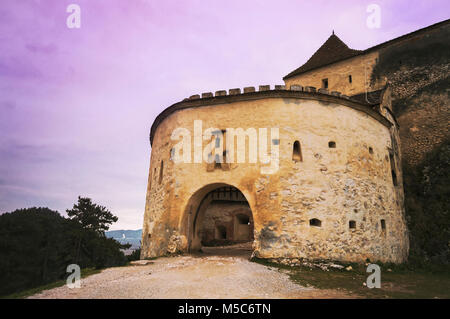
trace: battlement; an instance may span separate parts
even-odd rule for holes
[[[306,92],[317,93],[326,95],[330,95],[347,99],[351,99],[347,95],[343,95],[341,92],[335,91],[330,91],[326,89],[318,88],[312,86],[290,85],[288,89],[285,85],[274,85],[272,90],[270,85],[259,85],[257,90],[254,86],[245,87],[241,90],[240,88],[233,88],[228,90],[219,90],[214,93],[210,92],[205,92],[200,94],[196,94],[189,97],[183,100],[184,101],[203,99],[207,99],[217,97],[232,96],[249,94],[261,92],[274,91],[287,91]]]
[[[325,89],[294,84],[287,87],[284,85],[259,85],[257,91],[255,87],[233,88],[228,90],[219,90],[214,93],[210,92],[206,92],[199,94],[195,94],[176,103],[167,108],[157,116],[152,126],[150,134],[150,143],[152,144],[154,135],[157,127],[164,119],[172,113],[182,109],[191,108],[237,102],[270,98],[280,98],[309,99],[318,100],[327,103],[337,103],[357,110],[367,114],[389,128],[393,124],[388,120],[373,107],[377,104],[369,104],[363,99],[355,97],[350,97],[337,91],[330,91]]]

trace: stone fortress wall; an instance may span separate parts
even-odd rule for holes
[[[228,187],[240,191],[245,198],[251,211],[254,230],[253,255],[262,258],[290,258],[327,259],[362,262],[367,259],[398,263],[406,260],[408,252],[408,236],[404,218],[402,178],[396,157],[399,153],[395,121],[382,106],[374,107],[335,92],[296,85],[288,87],[278,86],[271,90],[269,86],[261,86],[258,92],[253,88],[229,90],[193,96],[166,109],[155,121],[151,132],[152,150],[142,242],[142,258],[159,256],[169,253],[192,251],[201,248],[201,220],[207,220],[204,216],[211,192],[219,188]],[[194,120],[202,120],[203,129],[213,127],[226,132],[228,128],[279,128],[278,138],[268,137],[268,150],[272,152],[276,145],[279,149],[278,170],[271,174],[263,173],[266,163],[234,163],[211,168],[209,163],[175,163],[171,160],[172,150],[177,141],[171,140],[172,131],[181,127],[193,131]],[[194,153],[194,142],[190,147]],[[202,141],[204,147],[209,141]]]
[[[444,52],[444,45],[450,41],[450,20],[446,20],[410,33],[359,52],[353,56],[294,75],[288,75],[284,77],[285,85],[289,86],[298,84],[315,86],[319,88],[323,86],[323,80],[327,79],[328,86],[330,91],[336,90],[350,96],[382,89],[388,82],[391,86],[393,100],[395,105],[392,109],[397,118],[402,144],[403,161],[413,167],[422,162],[426,154],[430,152],[448,139],[449,125],[449,109],[448,78],[450,74],[450,62],[448,51]]]
[[[341,61],[332,64],[321,68],[312,70],[293,77],[285,78],[285,84],[289,87],[293,85],[307,85],[322,88],[324,79],[328,79],[328,91],[340,91],[341,93],[350,96],[365,92],[368,87],[370,92],[376,90],[383,88],[386,83],[383,78],[375,83],[371,83],[371,73],[378,60],[379,52],[375,51],[366,54],[360,55]]]
[[[264,258],[288,258],[327,259],[362,262],[366,260],[398,263],[406,261],[409,248],[408,232],[405,219],[402,161],[414,166],[429,151],[448,137],[448,91],[442,90],[448,81],[448,57],[430,55],[428,46],[442,50],[442,41],[448,40],[450,19],[361,51],[350,49],[334,33],[306,63],[283,78],[286,85],[260,86],[258,91],[252,87],[194,95],[164,110],[153,123],[150,135],[152,150],[142,242],[142,258],[163,255],[167,253],[194,251],[201,248],[203,239],[218,237],[216,222],[228,224],[226,231],[229,235],[234,229],[229,206],[220,208],[212,200],[217,189],[230,189],[246,199],[252,218],[254,256]],[[267,164],[258,163],[206,164],[175,163],[170,159],[175,142],[169,138],[176,127],[192,128],[194,120],[202,120],[204,127],[213,127],[224,132],[229,128],[279,128],[279,136],[268,140],[270,149],[279,147],[278,169],[273,175],[263,171]],[[226,213],[216,219],[219,209]],[[422,61],[425,50],[428,57]]]

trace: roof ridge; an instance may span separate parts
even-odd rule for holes
[[[401,40],[415,35],[425,31],[434,29],[450,23],[450,19],[447,19],[428,26],[405,34],[387,41],[380,43],[376,45],[363,50],[357,50],[349,48],[340,38],[336,37],[348,50],[353,51],[354,54],[348,54],[348,56],[343,55],[334,59],[320,63],[314,63],[314,64],[310,61],[333,35],[335,36],[334,29],[332,34],[318,50],[313,54],[308,61],[298,68],[283,77],[283,80],[302,73],[321,67],[337,62],[347,59],[360,54],[364,54],[372,50],[380,48],[391,44]],[[309,61],[309,65],[307,65]]]
[[[301,66],[284,77],[285,78],[289,77],[298,73],[302,73],[316,68],[322,65],[332,63],[337,61],[341,59],[347,58],[361,53],[362,51],[349,48],[333,31],[332,35],[328,38],[310,58]]]

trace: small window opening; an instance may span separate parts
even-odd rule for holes
[[[243,215],[237,215],[237,217],[239,224],[248,225],[250,224],[249,216]]]
[[[395,185],[393,186],[397,186],[397,173],[396,175],[394,170],[391,171],[392,175],[392,183]]]
[[[332,141],[329,141],[328,145],[330,149],[331,148],[336,148],[336,142]]]
[[[217,226],[216,227],[216,239],[227,239],[227,232],[225,226],[221,225]]]
[[[389,153],[390,164],[391,168],[392,179],[394,186],[397,186],[398,184],[397,180],[396,169],[394,157],[392,153]]]
[[[369,153],[372,154],[373,154],[373,148],[371,147],[369,147]]]
[[[384,232],[386,229],[386,223],[384,219],[381,219],[380,223],[381,221],[381,228]]]
[[[328,79],[323,79],[322,82],[322,88],[324,89],[328,89]]]
[[[321,221],[319,219],[313,218],[314,219],[310,219],[309,224],[310,222],[310,226],[321,227]]]
[[[349,75],[348,77],[349,83],[352,83],[352,75]]]
[[[294,162],[298,162],[302,161],[302,157],[301,150],[300,142],[299,141],[295,141],[293,145],[293,152],[292,159]]]
[[[351,220],[350,222],[349,220],[349,228],[351,229],[355,229],[356,227],[356,221]]]
[[[394,186],[397,186],[398,185],[397,178],[396,174],[394,170],[391,171],[392,175],[392,178]]]
[[[159,180],[159,184],[161,184],[163,178],[163,174],[164,164],[162,160],[161,163],[160,169]]]

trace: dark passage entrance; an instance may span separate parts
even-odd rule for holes
[[[222,246],[251,241],[253,240],[253,224],[251,211],[247,201],[241,192],[237,188],[231,187],[221,187],[214,190],[207,194],[211,201],[204,211],[202,218],[199,219],[199,234],[201,238],[201,242],[202,246]]]
[[[206,251],[208,247],[217,247],[221,246],[230,247],[234,245],[244,245],[246,250],[251,252],[251,243],[253,242],[254,234],[253,216],[248,202],[240,190],[230,185],[222,184],[211,184],[196,192],[192,197],[190,203],[190,212],[187,219],[189,227],[188,231],[189,247],[189,252],[202,251]]]

